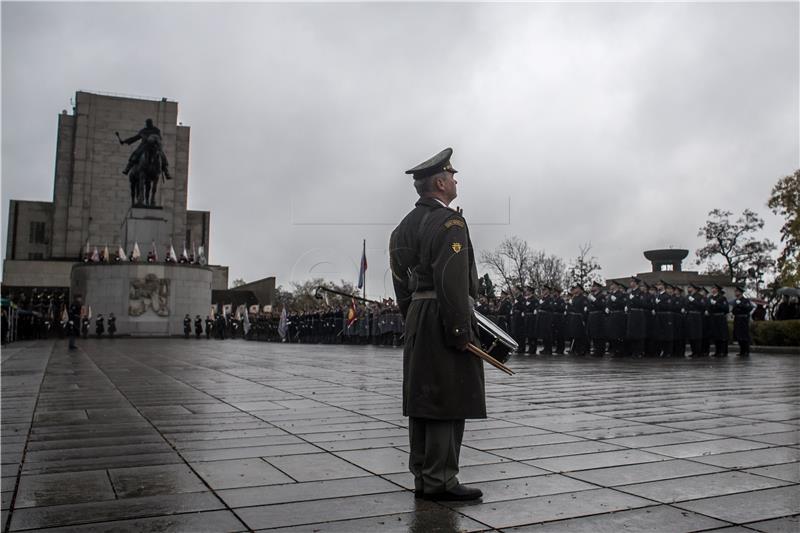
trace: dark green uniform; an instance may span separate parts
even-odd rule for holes
[[[390,241],[390,261],[397,302],[405,322],[405,338],[403,372],[403,414],[409,418],[411,452],[409,462],[417,490],[432,493],[448,490],[457,485],[458,458],[465,418],[486,418],[483,366],[480,359],[457,348],[478,338],[476,321],[472,312],[470,297],[477,297],[477,274],[473,250],[465,220],[461,215],[432,198],[420,198],[415,207],[392,233]]]

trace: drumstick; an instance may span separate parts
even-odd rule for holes
[[[515,374],[512,370],[472,343],[467,343],[467,350],[493,366],[506,373],[509,375],[513,375]]]

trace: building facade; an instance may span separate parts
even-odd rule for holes
[[[116,133],[123,139],[135,136],[149,117],[161,131],[163,146],[173,179],[158,183],[157,204],[161,206],[165,226],[160,233],[162,242],[155,243],[162,258],[171,244],[179,253],[185,244],[188,248],[203,246],[207,258],[210,250],[209,233],[210,215],[208,211],[189,210],[187,205],[190,128],[178,123],[178,103],[164,98],[157,100],[133,98],[83,92],[76,92],[72,114],[63,111],[58,120],[53,197],[51,202],[11,200],[8,213],[9,221],[3,276],[4,289],[32,287],[43,288],[69,287],[72,266],[82,259],[88,243],[90,250],[108,248],[113,255],[121,244],[130,253],[131,243],[125,243],[124,225],[132,205],[128,176],[121,174],[135,145],[121,145]],[[227,288],[227,267],[213,267],[214,288]],[[138,242],[141,252],[145,255],[153,243]]]

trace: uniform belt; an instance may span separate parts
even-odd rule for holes
[[[436,292],[433,290],[427,290],[423,291],[415,291],[412,295],[412,300],[432,299],[436,299]]]
[[[596,310],[592,310],[594,311],[590,311],[589,314],[595,314],[602,313],[605,311]]]
[[[583,314],[584,313],[574,312],[568,312],[569,315],[573,315],[582,316]]]
[[[702,314],[702,312],[700,311],[688,311],[689,314]]]

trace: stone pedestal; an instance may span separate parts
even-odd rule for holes
[[[112,311],[117,318],[117,335],[154,336],[183,335],[183,318],[187,313],[193,320],[198,314],[204,319],[210,313],[212,273],[211,269],[203,266],[159,263],[134,263],[123,262],[110,264],[102,263],[74,264],[71,276],[71,294],[82,298],[83,304],[92,307],[93,321],[101,313],[106,319]],[[95,331],[93,323],[89,331]]]
[[[121,225],[121,236],[126,253],[130,253],[134,246],[134,242],[138,242],[140,249],[145,256],[153,241],[157,244],[159,256],[163,254],[167,246],[171,243],[172,227],[172,211],[161,207],[131,207]]]

